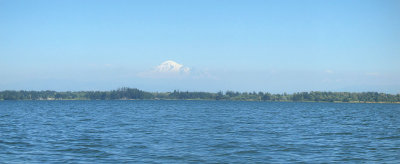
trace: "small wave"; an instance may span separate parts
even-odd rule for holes
[[[255,150],[242,150],[244,151],[239,151],[233,152],[236,154],[254,154],[261,153],[259,151]]]
[[[341,132],[337,133],[320,133],[321,136],[325,136],[338,135],[353,135],[353,133],[347,132]]]
[[[393,139],[400,139],[400,136],[390,136],[386,137],[379,137],[375,139],[382,140],[387,140],[390,139],[388,140]]]

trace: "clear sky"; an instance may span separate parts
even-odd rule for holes
[[[396,0],[342,0],[296,0],[292,1],[242,0],[185,0],[177,1],[169,0],[117,1],[91,0],[47,0],[29,0],[25,1],[11,0],[0,0],[0,90],[55,90],[59,91],[72,90],[109,90],[124,86],[137,88],[149,91],[168,91],[172,90],[207,91],[231,90],[240,91],[266,91],[274,93],[306,91],[374,91],[392,93],[400,93],[400,1]],[[191,71],[176,74],[157,72],[157,66],[168,60],[174,61]]]

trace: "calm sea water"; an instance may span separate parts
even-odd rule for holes
[[[257,163],[318,162],[355,162],[400,163],[400,104],[355,104],[321,103],[243,102],[221,101],[0,101],[0,163],[163,163]]]

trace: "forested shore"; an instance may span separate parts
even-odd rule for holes
[[[0,91],[0,100],[226,100],[249,101],[285,101],[308,102],[344,102],[367,103],[400,103],[400,94],[390,94],[374,92],[362,92],[358,93],[352,92],[322,92],[318,91],[306,92],[301,92],[290,94],[282,93],[284,94],[273,94],[266,92],[239,92],[229,91],[213,93],[211,92],[198,92],[178,91],[176,90],[172,92],[148,92],[133,88],[128,88],[124,87],[116,90],[108,91],[76,91],[72,92],[70,91],[65,92],[49,91],[14,91],[10,90]]]

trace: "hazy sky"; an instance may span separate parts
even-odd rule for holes
[[[167,91],[171,90],[208,91],[230,90],[241,91],[267,91],[275,93],[305,91],[374,91],[392,93],[400,93],[400,1],[376,0],[372,1],[366,0],[355,1],[349,0],[294,1],[240,0],[204,0],[160,1],[146,0],[140,1],[62,0],[30,0],[26,1],[0,0],[0,90],[43,90],[47,89],[60,91],[71,90],[108,90],[120,87],[134,87],[149,91]],[[177,73],[159,72],[156,67],[167,60],[175,61],[185,72]]]

